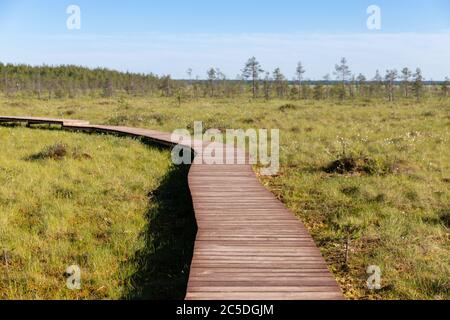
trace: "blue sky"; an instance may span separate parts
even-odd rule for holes
[[[78,64],[92,67],[103,66],[122,70],[171,74],[176,78],[186,77],[186,70],[192,67],[195,76],[204,77],[206,69],[211,66],[218,67],[230,78],[235,78],[247,58],[254,55],[259,59],[265,69],[270,71],[279,65],[289,78],[293,76],[297,61],[302,60],[307,70],[306,78],[320,79],[327,73],[332,73],[333,67],[341,56],[346,56],[354,73],[362,72],[370,77],[379,69],[410,67],[420,66],[428,79],[438,80],[450,75],[450,0],[341,0],[292,1],[286,0],[184,0],[145,1],[141,0],[116,1],[96,0],[0,0],[0,61],[5,62],[40,64]],[[81,30],[68,30],[66,26],[67,15],[66,8],[73,3],[81,8]],[[381,30],[368,30],[366,23],[368,16],[367,7],[373,4],[381,7]]]

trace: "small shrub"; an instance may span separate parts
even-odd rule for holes
[[[77,147],[72,151],[72,158],[78,160],[90,160],[94,158],[89,154],[84,152]]]
[[[422,113],[422,116],[427,117],[432,117],[436,116],[436,113],[432,111],[429,111]]]
[[[29,156],[26,160],[32,161],[49,159],[56,160],[61,160],[66,156],[68,152],[67,149],[67,145],[60,143],[58,143],[53,145],[45,147],[42,151],[33,155]]]
[[[450,226],[450,210],[446,210],[448,211],[442,211],[439,215],[439,219],[442,224],[447,228],[449,228]]]
[[[334,161],[324,168],[324,171],[328,173],[347,174],[358,173],[375,174],[381,171],[377,162],[371,158],[365,157],[353,158],[355,157],[345,157]]]
[[[287,104],[285,104],[279,107],[279,111],[284,112],[291,110],[296,110],[298,107],[296,105],[289,103]]]
[[[62,113],[65,115],[70,116],[75,114],[76,112],[74,110],[70,109],[71,110],[67,110]]]
[[[256,122],[255,119],[251,118],[246,118],[242,119],[242,122],[245,124],[254,124]]]
[[[8,251],[4,249],[5,250],[0,251],[0,264],[3,265],[8,265],[11,260],[11,253]]]
[[[37,153],[26,158],[25,160],[30,161],[44,160],[48,159],[57,160],[61,160],[68,156],[74,159],[79,160],[91,160],[92,156],[84,152],[77,147],[70,151],[68,146],[62,143],[58,143],[53,145],[45,147],[43,150]]]
[[[56,198],[65,199],[72,199],[74,195],[73,191],[69,189],[62,187],[56,187],[54,190],[54,195]]]
[[[345,187],[341,190],[342,192],[343,193],[348,196],[355,196],[359,194],[360,192],[359,187],[355,186],[351,186],[349,187]]]
[[[387,198],[385,194],[383,193],[381,193],[379,194],[370,201],[372,201],[376,203],[382,203],[386,202]]]

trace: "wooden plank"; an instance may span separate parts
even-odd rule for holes
[[[192,287],[191,292],[198,292],[202,293],[212,292],[223,293],[227,292],[231,293],[236,292],[243,292],[247,293],[259,292],[263,293],[270,292],[274,292],[275,289],[277,293],[278,292],[328,292],[334,289],[334,286],[324,286],[308,287],[302,286],[296,287],[290,286],[292,287],[285,287],[279,286],[275,288],[273,287],[257,287],[251,286],[247,287],[241,286],[235,287],[229,286],[231,287],[211,287],[207,286],[205,287]]]
[[[335,280],[329,277],[284,277],[280,275],[276,277],[270,277],[266,279],[262,278],[255,278],[250,275],[238,277],[235,275],[227,277],[214,279],[214,277],[202,275],[197,276],[191,276],[189,282],[189,287],[201,287],[205,286],[216,287],[223,287],[230,286],[234,287],[239,286],[266,287],[270,286],[274,288],[281,286],[282,287],[304,287],[327,286],[334,288],[336,284]]]
[[[188,300],[343,300],[342,293],[330,291],[328,292],[285,292],[281,291],[279,292],[274,290],[273,292],[251,292],[253,291],[245,292],[192,292],[188,291],[186,298]]]

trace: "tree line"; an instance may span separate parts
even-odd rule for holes
[[[344,57],[335,66],[333,73],[325,75],[321,81],[310,81],[305,78],[306,70],[303,64],[299,61],[295,69],[295,79],[289,80],[278,67],[270,72],[265,70],[253,56],[244,65],[239,75],[234,79],[230,79],[218,68],[212,67],[207,70],[205,79],[192,79],[192,69],[187,69],[188,80],[173,80],[170,75],[162,75],[123,72],[102,68],[91,69],[72,65],[50,66],[36,66],[8,64],[0,63],[0,89],[6,96],[29,95],[42,99],[74,98],[87,95],[109,97],[120,94],[126,94],[132,96],[154,96],[175,97],[180,101],[187,99],[248,96],[253,98],[270,100],[274,98],[299,100],[304,99],[336,99],[340,100],[360,98],[367,99],[380,98],[392,101],[402,98],[420,100],[426,97],[434,97],[447,98],[449,94],[449,79],[436,83],[426,82],[420,68],[412,71],[406,67],[399,71],[395,69],[386,70],[383,76],[378,69],[371,79],[362,74],[354,74]]]
[[[72,98],[84,95],[94,95],[101,94],[105,96],[111,96],[117,91],[122,91],[128,94],[139,94],[143,95],[156,93],[160,82],[164,81],[164,77],[158,77],[152,74],[141,74],[115,71],[103,68],[91,69],[83,67],[71,65],[51,66],[31,66],[22,64],[18,65],[0,63],[0,89],[5,95],[30,94],[40,98],[50,99],[59,98]]]

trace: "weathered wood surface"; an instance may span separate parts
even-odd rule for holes
[[[32,117],[0,117],[0,122],[20,122],[30,124],[55,124],[64,126],[65,125],[85,125],[90,124],[88,123],[90,122],[81,120],[59,119],[44,118]]]
[[[299,220],[259,182],[250,164],[229,164],[225,165],[209,164],[201,161],[191,166],[188,180],[198,227],[186,298],[190,300],[225,300],[229,299],[256,300],[278,300],[289,299],[294,300],[315,299],[344,299],[341,290],[329,271],[325,262],[309,233]],[[147,138],[161,144],[172,145],[171,134],[149,130],[125,127],[89,125],[86,121],[39,118],[11,117],[0,117],[0,122],[54,123],[62,125],[65,129],[115,133]],[[201,157],[201,143],[191,147]],[[242,160],[248,157],[238,149],[236,158]]]

